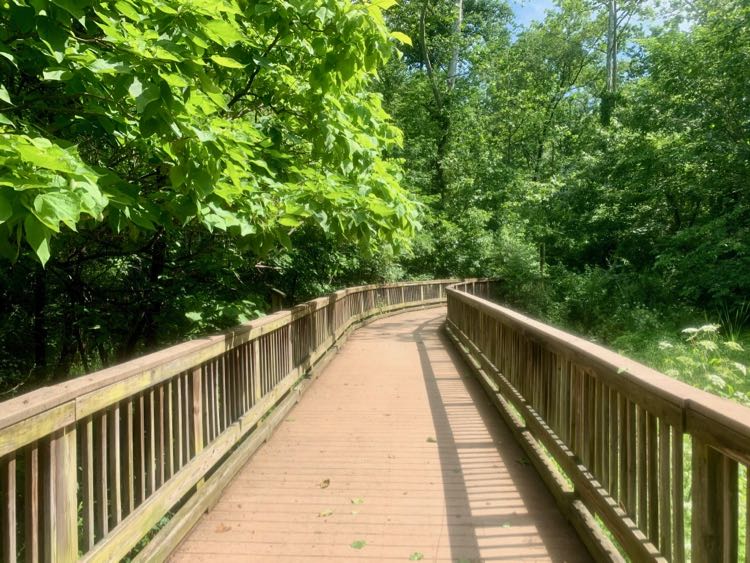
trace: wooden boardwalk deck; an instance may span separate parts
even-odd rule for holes
[[[446,312],[442,308],[400,314],[377,321],[355,332],[266,445],[245,466],[214,508],[205,515],[172,556],[173,562],[202,561],[349,561],[357,559],[376,561],[405,561],[422,557],[424,561],[590,561],[589,556],[573,530],[556,509],[554,501],[469,372],[439,329]]]

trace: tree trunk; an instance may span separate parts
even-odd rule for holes
[[[617,87],[617,64],[618,42],[618,9],[617,0],[607,0],[608,17],[607,36],[606,71],[606,80],[605,91],[602,97],[601,106],[601,123],[607,127],[610,123],[612,114],[616,105]]]
[[[454,42],[453,51],[448,71],[448,85],[450,91],[454,88],[458,69],[458,65],[460,53],[460,41],[463,19],[463,0],[456,0],[456,6],[457,12],[454,30]]]

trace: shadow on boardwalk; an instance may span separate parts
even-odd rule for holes
[[[272,438],[242,470],[213,511],[204,517],[174,555],[174,561],[322,561],[349,561],[357,559],[401,561],[422,557],[426,561],[590,561],[572,528],[563,520],[550,496],[480,388],[440,330],[445,311],[434,309],[404,314],[374,322],[356,332]]]

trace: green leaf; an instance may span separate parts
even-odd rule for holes
[[[352,548],[359,550],[365,547],[366,545],[366,541],[364,540],[355,540],[351,545]]]
[[[391,37],[404,44],[411,46],[413,46],[411,38],[407,35],[401,32],[395,31],[391,33]]]
[[[140,20],[141,16],[138,12],[133,5],[128,2],[123,1],[119,1],[115,3],[115,7],[120,13],[124,15],[128,18],[136,22]]]
[[[413,561],[420,560],[424,559],[424,554],[420,552],[414,552],[409,556],[409,560]]]
[[[27,240],[39,259],[42,265],[46,264],[50,257],[49,236],[49,232],[33,215],[28,215],[25,220],[24,225]]]
[[[245,68],[245,65],[234,59],[229,57],[221,56],[217,55],[213,55],[209,58],[213,61],[221,66],[232,68],[236,68],[240,69]]]
[[[12,217],[13,209],[9,201],[0,193],[0,224],[3,223]]]
[[[0,99],[10,105],[12,105],[12,104],[9,93],[5,86],[2,84],[0,84]]]
[[[350,502],[354,505],[359,505],[364,504],[364,499],[360,497],[355,497],[357,498],[352,498]]]
[[[40,194],[35,197],[34,202],[34,214],[44,225],[55,232],[59,231],[59,223],[62,221],[72,229],[75,230],[75,223],[80,215],[80,201],[70,193],[53,191]]]
[[[300,226],[303,222],[295,217],[286,215],[278,219],[278,223],[284,226],[294,228]]]
[[[83,9],[87,7],[92,3],[87,0],[51,0],[51,3],[54,4],[70,13],[77,19],[82,18],[85,14]]]

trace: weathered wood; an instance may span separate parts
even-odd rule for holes
[[[591,474],[587,468],[579,463],[579,458],[565,445],[559,439],[533,409],[532,410],[523,397],[497,370],[458,327],[448,321],[450,331],[460,343],[468,349],[470,354],[478,359],[481,366],[497,384],[504,397],[518,410],[535,438],[542,443],[573,482],[584,503],[591,507],[602,519],[629,555],[640,561],[663,561],[655,547],[622,509],[606,492]]]
[[[16,502],[17,491],[16,490],[16,460],[14,454],[5,458],[0,461],[0,491],[2,491],[2,514],[0,514],[0,538],[2,549],[2,560],[11,563],[15,562],[17,553],[16,536],[17,517]]]
[[[693,470],[692,495],[693,506],[692,521],[692,561],[699,563],[736,561],[737,529],[737,506],[736,502],[737,480],[737,464],[699,439],[694,438],[692,446],[692,466]]]
[[[49,435],[55,431],[72,423],[76,420],[76,413],[75,402],[71,401],[57,406],[45,412],[31,416],[3,429],[0,433],[0,458],[13,453],[33,442]]]
[[[96,444],[94,450],[95,483],[96,491],[97,514],[95,522],[97,527],[96,532],[97,537],[102,537],[108,533],[109,529],[109,510],[108,487],[108,470],[107,466],[108,454],[107,428],[108,424],[107,415],[105,411],[97,417],[97,424],[95,425],[96,437],[95,436]]]
[[[28,563],[36,563],[40,558],[40,517],[39,513],[40,493],[40,482],[39,447],[36,442],[27,447],[25,454],[25,516],[24,539],[25,558]],[[91,514],[89,522],[93,523],[93,514]],[[85,522],[84,532],[87,528]]]
[[[96,539],[95,528],[95,488],[94,484],[95,478],[94,453],[95,444],[94,439],[94,425],[92,417],[87,417],[80,426],[81,432],[81,454],[83,479],[82,486],[83,510],[83,547],[87,550],[91,549],[95,543]]]
[[[120,435],[120,407],[118,405],[110,411],[110,422],[108,427],[109,435],[109,457],[108,461],[109,469],[109,479],[111,495],[111,504],[109,510],[112,516],[114,527],[118,524],[122,518],[121,477],[121,458]]]
[[[77,514],[77,475],[76,452],[76,433],[73,425],[58,431],[44,444],[42,460],[42,510],[43,560],[49,563],[76,560],[78,553]]]

